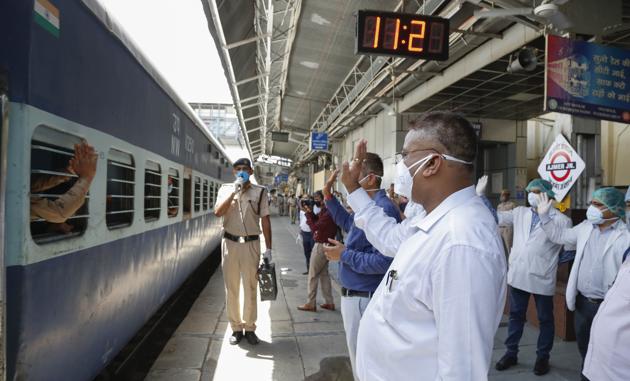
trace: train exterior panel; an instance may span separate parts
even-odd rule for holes
[[[89,380],[98,374],[160,306],[220,243],[221,223],[212,213],[212,202],[219,185],[231,177],[231,169],[225,153],[189,107],[180,99],[95,0],[5,0],[0,3],[0,73],[7,81],[10,104],[8,161],[6,200],[5,256],[7,291],[7,380]],[[34,240],[30,226],[30,182],[33,165],[32,142],[44,136],[68,136],[87,140],[98,152],[97,174],[90,187],[85,230],[78,235],[45,243]],[[107,222],[109,161],[113,150],[130,156],[134,179],[130,182],[134,207],[129,225],[115,230]],[[162,203],[159,218],[146,219],[146,173],[150,172],[149,162],[158,164],[159,181],[156,185]],[[174,170],[182,181],[188,176],[190,187],[178,186],[178,216],[170,216],[168,172]],[[58,29],[42,22],[42,7],[56,16]],[[191,212],[184,213],[186,198]]]

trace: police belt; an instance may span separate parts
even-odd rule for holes
[[[235,242],[242,243],[258,240],[259,239],[259,235],[241,236],[239,236],[233,235],[227,232],[223,233],[224,238],[228,239]]]
[[[342,286],[341,291],[342,296],[351,297],[361,297],[370,298],[373,296],[374,292],[364,291],[360,291],[348,289]]]

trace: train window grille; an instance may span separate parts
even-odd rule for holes
[[[168,177],[168,217],[175,217],[178,215],[180,207],[180,180],[179,171],[170,167]]]
[[[134,212],[135,167],[132,155],[115,149],[110,149],[108,154],[107,177],[106,208],[106,225],[111,230],[126,227],[131,225],[133,220]]]
[[[195,212],[199,212],[201,208],[201,180],[199,177],[195,176],[194,181],[195,179],[194,196],[194,210]]]
[[[203,191],[202,200],[203,210],[206,211],[208,210],[208,180],[204,179],[203,182]]]
[[[69,160],[74,156],[74,145],[82,142],[79,137],[44,126],[38,126],[34,132],[31,143],[30,199],[31,209],[35,204],[48,203],[53,203],[69,190],[78,181],[78,176],[69,172],[68,167]],[[79,236],[86,231],[89,216],[88,203],[89,197],[88,193],[82,206],[71,216],[62,223],[56,223],[48,221],[38,215],[36,210],[31,210],[30,225],[31,235],[36,244],[44,244]]]
[[[214,206],[214,199],[213,195],[214,193],[214,189],[215,183],[211,181],[209,185],[208,200],[209,206],[211,210]]]
[[[192,196],[191,179],[191,175],[189,174],[185,174],[184,181],[184,190],[183,188],[184,194],[183,206],[184,214],[188,216],[191,212],[192,206]]]
[[[161,168],[158,163],[151,161],[146,161],[145,170],[145,180],[144,213],[145,221],[154,221],[159,219],[161,210]]]

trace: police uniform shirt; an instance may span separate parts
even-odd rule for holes
[[[245,191],[237,193],[232,202],[231,206],[223,217],[223,226],[225,231],[233,235],[240,236],[258,235],[261,234],[259,219],[269,215],[268,196],[265,188],[257,185],[251,184]],[[218,193],[215,208],[220,205],[227,199],[234,190],[234,184],[230,183],[221,186]],[[241,210],[243,218],[241,220]]]

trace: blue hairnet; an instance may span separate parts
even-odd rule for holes
[[[554,193],[552,184],[549,181],[541,179],[534,179],[529,183],[525,189],[528,193],[536,189],[547,194],[550,198],[554,198],[555,197],[555,193]]]
[[[596,190],[593,194],[593,200],[597,200],[603,204],[613,213],[621,218],[625,218],[625,204],[624,197],[623,193],[615,188],[611,187],[605,187]]]

